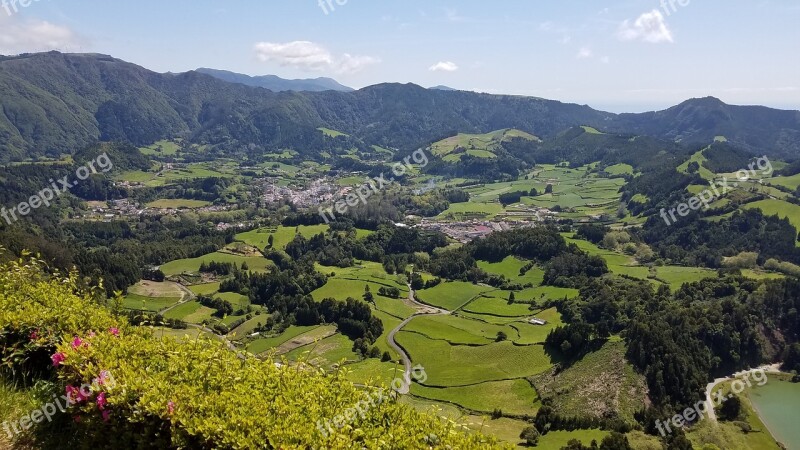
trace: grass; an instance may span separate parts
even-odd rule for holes
[[[180,145],[174,142],[166,140],[161,140],[149,146],[145,147],[139,149],[142,154],[150,156],[174,156],[180,148]]]
[[[346,378],[355,383],[364,385],[371,384],[389,387],[395,378],[402,378],[404,368],[401,364],[397,364],[392,362],[381,362],[380,359],[371,358],[360,362],[345,365],[347,372]]]
[[[327,232],[329,228],[327,225],[316,225],[312,226],[286,227],[280,226],[273,228],[263,228],[238,234],[236,235],[235,239],[259,249],[265,249],[268,245],[269,236],[273,235],[273,247],[279,249],[284,249],[287,244],[293,240],[298,233],[308,238],[321,233]]]
[[[546,325],[542,326],[531,324],[527,322],[523,322],[511,324],[511,326],[517,330],[518,337],[514,342],[521,345],[534,344],[543,344],[550,331],[563,324],[560,313],[554,308],[553,308],[530,315],[533,317],[548,321]]]
[[[693,267],[669,266],[661,266],[656,268],[657,279],[669,285],[671,289],[676,290],[686,283],[693,283],[708,278],[714,278],[718,275],[716,271],[708,269]]]
[[[316,366],[323,367],[330,367],[345,361],[358,361],[359,357],[352,351],[353,343],[350,339],[340,334],[336,334],[317,342],[295,349],[286,355],[290,361],[304,360]]]
[[[156,297],[181,298],[184,293],[178,284],[173,282],[158,282],[148,281],[144,280],[130,287],[127,291],[131,294],[146,297]]]
[[[133,294],[129,294],[123,298],[122,306],[127,309],[153,312],[157,312],[174,305],[180,301],[181,297],[149,297]]]
[[[577,440],[588,447],[593,440],[599,444],[610,432],[599,430],[576,430],[574,431],[551,431],[541,437],[538,444],[535,448],[539,450],[559,450],[566,446],[570,440]]]
[[[260,338],[253,341],[246,347],[247,351],[256,355],[260,354],[277,347],[286,342],[304,333],[308,332],[317,328],[317,326],[290,326],[281,334],[274,337],[264,338]]]
[[[536,392],[525,379],[517,379],[483,383],[461,387],[435,388],[423,386],[416,384],[412,385],[411,393],[419,397],[456,404],[469,410],[481,413],[491,413],[496,409],[500,409],[503,413],[515,415],[535,415],[541,405]]]
[[[647,391],[646,383],[643,377],[639,375],[625,357],[626,348],[623,342],[613,342],[609,341],[600,349],[586,355],[580,360],[557,374],[544,373],[532,378],[534,385],[541,398],[551,400],[557,413],[570,417],[588,417],[601,418],[610,414],[617,414],[624,420],[634,422],[634,415],[645,402]]]
[[[789,222],[794,226],[796,230],[800,230],[800,206],[782,200],[772,199],[768,199],[747,204],[741,207],[747,209],[760,209],[764,214],[769,216],[773,215],[777,215],[781,218],[788,218]]]
[[[220,283],[216,282],[214,283],[210,283],[190,286],[187,288],[191,291],[196,295],[210,295],[215,293],[219,291]]]
[[[472,319],[449,315],[444,316],[420,316],[409,322],[403,330],[409,332],[415,332],[432,339],[443,340],[452,344],[485,345],[494,342],[499,332],[504,332],[511,338],[516,337],[516,331],[510,327],[491,324]]]
[[[442,156],[448,155],[458,148],[462,148],[468,151],[474,151],[478,157],[494,157],[492,150],[496,149],[502,142],[515,138],[520,138],[528,140],[540,140],[537,137],[525,132],[514,129],[503,129],[492,132],[483,134],[469,134],[461,133],[432,144],[431,149],[432,153]],[[488,154],[492,156],[480,156]]]
[[[478,314],[484,314],[505,317],[519,317],[530,316],[532,313],[528,304],[516,303],[509,305],[507,299],[510,294],[508,291],[495,291],[486,296],[482,296],[477,298],[462,308],[465,311],[472,312]]]
[[[703,153],[710,147],[706,147],[692,155],[689,160],[680,165],[677,169],[680,172],[684,173],[688,173],[688,166],[693,162],[697,162],[700,166],[698,173],[702,178],[710,181],[715,178],[715,174],[703,166],[703,163],[707,160]]]
[[[465,282],[444,282],[432,288],[418,291],[417,296],[419,300],[425,303],[452,311],[456,310],[463,306],[479,295],[492,289],[492,288]]]
[[[188,317],[195,313],[200,309],[201,305],[197,302],[193,301],[194,302],[189,302],[179,305],[167,312],[164,316],[167,319],[174,319],[186,321],[187,317]]]
[[[477,261],[478,267],[489,273],[505,276],[508,280],[522,284],[531,283],[538,285],[542,283],[544,275],[544,271],[537,267],[530,270],[524,275],[520,276],[520,270],[529,262],[518,259],[514,256],[510,256],[498,263],[492,263],[484,261]]]
[[[335,138],[339,136],[348,136],[347,134],[334,130],[322,127],[317,130],[322,131],[325,136]]]
[[[429,376],[425,386],[438,386],[442,387],[461,386],[489,381],[496,381],[520,378],[541,373],[552,367],[550,360],[546,355],[542,346],[516,346],[509,341],[478,346],[451,345],[444,341],[431,339],[416,333],[402,331],[396,335],[397,340],[409,353],[414,363],[422,364]]]
[[[272,262],[263,257],[248,257],[219,252],[215,252],[196,258],[183,259],[170,262],[160,267],[163,273],[169,276],[187,273],[198,273],[201,263],[215,261],[219,263],[234,263],[240,266],[246,262],[251,271],[262,272],[266,271],[272,266]]]
[[[592,127],[588,126],[582,126],[586,133],[590,134],[601,135],[605,134]]]
[[[606,172],[612,175],[621,175],[625,174],[634,175],[634,168],[630,165],[622,163],[606,167],[605,172]]]
[[[217,297],[229,302],[233,307],[235,311],[239,309],[246,309],[250,304],[249,297],[236,293],[230,292],[220,293],[213,296]]]
[[[144,205],[149,208],[168,209],[193,209],[208,206],[213,203],[206,201],[183,199],[160,199]]]

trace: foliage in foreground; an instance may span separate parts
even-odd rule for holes
[[[65,392],[77,402],[51,424],[43,423],[24,436],[42,444],[42,436],[57,431],[57,446],[73,448],[362,448],[499,448],[494,438],[462,432],[456,424],[420,413],[387,397],[385,401],[363,408],[371,394],[347,381],[344,372],[326,373],[309,367],[284,365],[235,354],[218,342],[202,339],[181,342],[169,338],[155,339],[147,329],[132,327],[114,313],[98,305],[91,293],[79,292],[77,275],[47,275],[41,262],[19,260],[0,267],[0,344],[4,375],[30,382],[43,379],[51,381],[60,397]],[[363,412],[346,421],[341,428],[318,426],[354,410],[358,404]],[[91,384],[90,392],[74,390],[84,384]]]

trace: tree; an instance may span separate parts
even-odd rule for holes
[[[540,439],[540,434],[538,430],[533,426],[526,426],[522,431],[520,435],[520,439],[524,440],[528,446],[534,446],[538,445],[539,437]]]
[[[508,299],[508,304],[510,305],[514,303],[515,301],[515,296],[514,292],[511,292]]]
[[[374,297],[370,290],[370,289],[369,285],[365,285],[365,292],[363,297],[366,302],[371,303],[374,301]]]
[[[545,194],[552,194],[553,192],[553,186],[552,184],[548,184],[545,189]]]
[[[505,341],[509,338],[508,337],[506,333],[502,331],[500,331],[497,333],[496,342],[500,342]]]
[[[274,244],[274,235],[270,234],[268,238],[268,244],[269,248],[273,248]]]
[[[381,359],[382,362],[388,362],[392,360],[391,354],[387,351],[385,351],[382,356]]]
[[[633,450],[628,441],[627,437],[620,433],[616,432],[612,432],[609,436],[605,437],[601,443],[599,448],[602,450]]]
[[[724,420],[731,421],[738,419],[742,411],[741,408],[741,399],[737,396],[733,396],[723,403],[720,408],[720,418]]]

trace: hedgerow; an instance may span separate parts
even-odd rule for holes
[[[35,426],[31,433],[35,437],[37,429],[59,434],[56,441],[65,448],[192,448],[253,449],[257,448],[408,449],[433,448],[485,449],[501,447],[494,438],[464,431],[458,424],[421,413],[398,402],[387,391],[386,400],[365,406],[377,387],[359,387],[346,380],[345,370],[326,372],[307,365],[256,359],[230,351],[223,343],[203,338],[184,340],[155,337],[149,328],[132,326],[94,293],[81,288],[77,274],[49,274],[41,262],[28,258],[0,265],[0,346],[4,377],[49,380],[60,395],[68,395],[74,403],[55,419],[59,426],[45,423]],[[361,412],[338,423],[342,428],[322,426],[354,410],[358,404]]]

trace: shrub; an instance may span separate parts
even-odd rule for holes
[[[328,424],[368,398],[367,389],[347,381],[345,369],[328,373],[301,363],[291,367],[284,361],[263,360],[229,351],[224,343],[208,339],[184,340],[154,337],[149,329],[130,326],[93,294],[81,291],[78,275],[48,275],[37,261],[16,261],[0,267],[0,356],[4,366],[31,376],[53,380],[62,394],[70,386],[93,383],[89,393],[55,420],[60,422],[52,434],[63,448],[212,448],[235,449],[266,448],[498,448],[494,438],[458,431],[456,425],[418,412],[389,398],[367,408],[363,416],[358,414],[338,426]],[[114,383],[102,382],[111,376]]]

